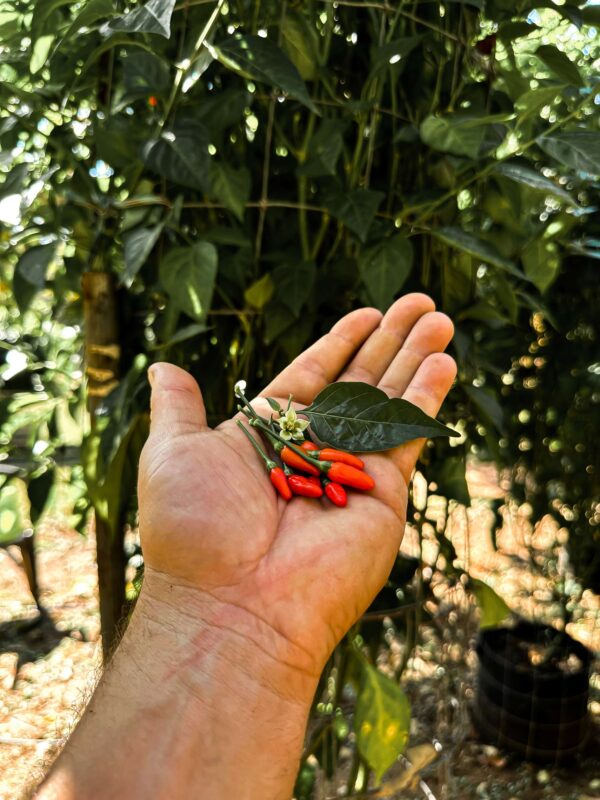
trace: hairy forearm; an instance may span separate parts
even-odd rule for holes
[[[69,742],[35,797],[41,800],[95,800],[99,798],[143,798],[176,800],[191,797],[215,800],[288,800],[292,792],[310,704],[316,681],[314,675],[285,663],[279,658],[286,646],[271,629],[263,630],[261,620],[247,620],[244,610],[223,608],[214,602],[191,604],[176,596],[160,600],[142,593],[131,622],[84,715]]]

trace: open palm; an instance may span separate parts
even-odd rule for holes
[[[408,483],[423,440],[416,441],[389,452],[365,456],[366,467],[377,483],[370,493],[350,492],[347,508],[338,508],[325,501],[296,498],[288,504],[276,495],[253,448],[232,419],[213,430],[208,429],[200,390],[190,375],[169,364],[154,365],[151,434],[142,454],[139,483],[140,526],[148,583],[161,583],[188,593],[193,608],[210,608],[211,621],[249,637],[274,656],[301,665],[301,669],[318,674],[334,646],[370,603],[389,575],[404,531]],[[337,380],[361,380],[377,386],[391,396],[406,398],[430,414],[436,414],[456,375],[454,361],[443,352],[453,334],[452,322],[436,311],[430,298],[415,293],[398,300],[383,317],[376,309],[360,309],[341,319],[328,334],[303,353],[262,392],[285,402],[290,393],[299,404],[309,404],[326,385]],[[269,408],[264,398],[252,402],[259,413],[269,416]]]

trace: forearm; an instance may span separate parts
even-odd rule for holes
[[[244,621],[244,611],[220,608],[211,602],[179,612],[181,599],[174,597],[174,603],[159,601],[142,593],[130,624],[81,721],[36,797],[42,800],[95,800],[99,798],[148,798],[152,800],[187,798],[218,800],[290,800],[309,709],[316,682],[313,676],[279,661],[277,633],[261,630],[261,621]]]

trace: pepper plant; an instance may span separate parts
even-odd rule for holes
[[[79,330],[88,368],[85,382],[68,390],[93,413],[82,451],[88,491],[96,512],[104,641],[109,645],[123,604],[123,522],[134,510],[135,467],[147,423],[146,365],[167,358],[199,376],[212,423],[234,412],[233,385],[243,379],[255,390],[344,312],[366,302],[385,310],[400,292],[426,290],[456,322],[455,352],[460,376],[442,417],[460,431],[462,439],[427,448],[422,467],[439,494],[466,503],[465,460],[471,454],[513,467],[538,515],[549,512],[565,525],[578,518],[572,535],[586,553],[599,534],[593,458],[576,425],[558,427],[557,416],[574,401],[571,381],[552,381],[554,418],[520,372],[535,367],[548,387],[551,361],[570,334],[555,306],[566,297],[573,315],[585,315],[586,291],[577,276],[591,274],[599,243],[588,227],[597,207],[600,154],[597,107],[598,8],[576,0],[517,0],[367,1],[334,0],[149,0],[131,3],[120,0],[13,0],[0,3],[1,277],[13,334],[2,339],[23,355],[50,399],[58,389],[49,378],[36,372],[27,339],[35,314]],[[397,717],[406,720],[405,700],[356,652],[351,667],[334,655],[337,685],[324,707],[312,750],[332,765],[345,729],[338,714],[344,673],[354,677],[359,693],[356,719],[364,721],[372,693],[395,698]],[[363,735],[369,726],[358,727],[359,754],[351,788],[358,785],[361,762],[380,772],[406,743],[405,727],[389,742]],[[522,405],[531,406],[532,433],[523,437]],[[567,481],[563,480],[565,449],[577,454]],[[578,375],[586,377],[588,352],[576,351]],[[2,448],[11,451],[10,422],[4,414]],[[590,411],[599,401],[592,382],[584,393]],[[408,574],[400,561],[391,579],[400,587]],[[534,443],[535,463],[518,444],[526,437]],[[451,545],[440,532],[440,547],[452,563]],[[589,469],[590,480],[581,482],[573,471]],[[59,442],[51,417],[46,435]],[[533,346],[548,348],[544,357],[528,352]],[[545,489],[562,480],[559,496]],[[537,482],[522,478],[536,470]]]

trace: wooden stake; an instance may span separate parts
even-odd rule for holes
[[[85,272],[82,281],[84,310],[86,371],[88,382],[87,406],[90,413],[92,432],[96,423],[96,411],[104,399],[118,383],[120,352],[118,332],[116,295],[114,277],[110,272]],[[126,564],[122,525],[113,533],[107,523],[95,514],[100,616],[103,654],[105,662],[115,646],[119,632],[119,624],[124,614],[125,600],[125,570]]]

